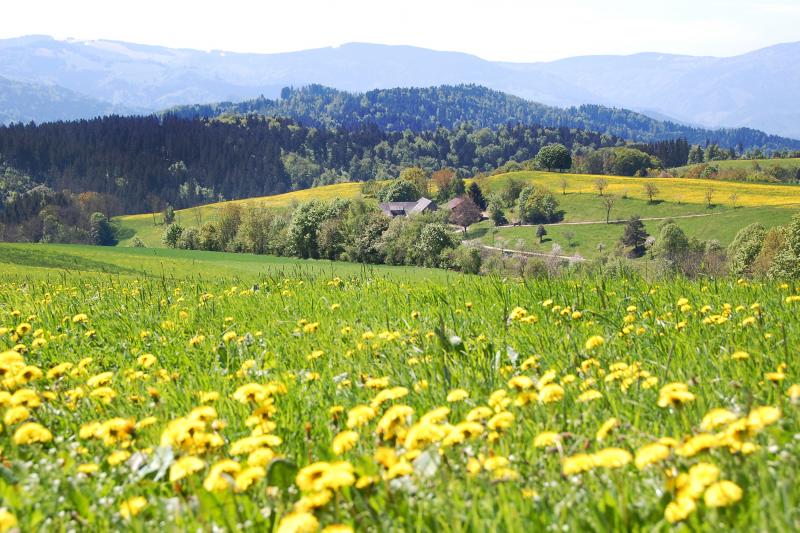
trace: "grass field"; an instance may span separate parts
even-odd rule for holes
[[[545,226],[548,233],[541,244],[536,236],[536,227],[504,227],[496,228],[487,220],[470,227],[466,237],[491,246],[542,253],[551,253],[554,244],[558,244],[562,249],[562,255],[573,255],[577,253],[586,258],[591,259],[599,255],[598,244],[603,244],[606,250],[611,250],[624,232],[624,223],[608,224],[603,223],[582,225],[559,224]],[[716,240],[726,247],[740,229],[754,222],[759,222],[768,227],[783,225],[789,222],[791,218],[798,210],[781,207],[768,207],[764,208],[748,207],[749,208],[701,210],[706,216],[691,218],[676,218],[672,220],[689,236],[704,240]],[[658,235],[660,220],[644,221],[648,234]],[[627,217],[634,214],[651,213],[641,210],[629,211]],[[679,216],[680,210],[671,216]],[[670,204],[663,204],[668,209]],[[571,239],[566,238],[571,234]]]
[[[301,276],[305,275],[387,277],[403,280],[430,279],[441,282],[456,274],[438,269],[376,265],[364,265],[323,260],[307,260],[259,255],[149,248],[98,247],[94,246],[38,244],[14,244],[0,243],[0,266],[3,272],[32,277],[38,279],[45,275],[57,277],[67,274],[77,274],[94,272],[126,276],[141,276],[174,279],[240,279],[249,283],[261,276]]]
[[[674,220],[688,236],[704,240],[714,239],[725,245],[729,244],[740,229],[756,221],[768,227],[785,224],[800,208],[800,186],[721,182],[705,180],[603,177],[609,184],[605,194],[614,194],[617,198],[611,213],[611,219],[624,220],[636,215],[646,218],[676,217]],[[537,172],[519,172],[483,178],[480,183],[487,191],[499,190],[509,178],[546,186],[552,190],[565,213],[564,222],[601,221],[601,223],[588,225],[551,225],[547,227],[548,235],[542,243],[535,237],[535,227],[511,227],[495,228],[487,220],[471,227],[466,238],[478,239],[482,244],[549,254],[555,242],[561,247],[565,255],[579,254],[587,259],[598,256],[598,244],[603,243],[607,249],[612,248],[623,232],[623,224],[605,224],[606,211],[593,182],[600,176],[559,174]],[[644,183],[655,183],[660,191],[654,204],[649,203],[644,192]],[[646,228],[651,235],[657,234],[660,220],[645,221]],[[714,207],[710,209],[705,205],[705,192],[710,188],[714,189],[712,200]],[[566,195],[561,194],[560,181],[563,175],[568,183]],[[738,196],[735,209],[729,196],[734,190]],[[705,215],[689,218],[682,218],[690,215]]]
[[[5,531],[17,524],[21,531],[317,531],[349,531],[669,531],[791,531],[800,528],[798,372],[795,348],[800,342],[799,295],[789,286],[675,279],[655,284],[636,279],[566,279],[521,283],[465,276],[409,280],[337,270],[263,271],[265,258],[168,252],[3,245],[0,255],[15,266],[0,269],[0,392],[3,428],[0,432],[0,524]],[[239,262],[251,283],[231,279]],[[102,265],[114,265],[124,271],[102,273]],[[202,263],[203,280],[188,269]],[[60,274],[74,260],[78,271]],[[47,268],[32,266],[49,256]],[[162,275],[162,261],[175,276]],[[139,276],[141,264],[153,277]]]
[[[752,170],[756,163],[763,169],[774,167],[795,167],[800,166],[800,158],[788,158],[784,159],[770,159],[748,160],[732,160],[714,161],[709,163],[717,166],[721,169],[737,169]],[[671,169],[678,175],[683,175],[692,165],[678,167]]]

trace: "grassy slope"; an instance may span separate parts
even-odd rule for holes
[[[789,166],[794,167],[800,165],[800,158],[788,158],[786,159],[772,159],[750,160],[732,160],[714,161],[710,163],[717,166],[721,169],[742,169],[751,170],[756,162],[761,168],[765,168],[785,166]],[[690,167],[698,165],[689,165],[671,169],[679,175],[683,175]]]
[[[626,219],[633,215],[645,217],[674,217],[711,213],[711,217],[679,219],[679,224],[689,235],[704,239],[716,239],[725,244],[731,241],[737,231],[751,222],[759,221],[768,226],[779,225],[788,221],[793,211],[790,207],[800,207],[800,186],[660,178],[640,178],[531,172],[517,172],[481,178],[477,180],[488,194],[499,190],[508,179],[516,179],[545,186],[556,192],[561,207],[565,212],[564,222],[597,221],[605,220],[605,209],[595,189],[595,181],[601,177],[608,182],[607,193],[618,197],[611,214],[612,219]],[[556,241],[568,254],[577,252],[586,257],[594,257],[598,242],[611,247],[621,234],[623,226],[606,224],[552,227],[549,231],[548,240],[541,245],[536,241],[532,228],[503,228],[493,232],[490,224],[484,222],[473,227],[467,237],[479,238],[487,244],[498,243],[498,236],[506,247],[549,252]],[[311,199],[360,198],[360,183],[345,183],[266,197],[237,200],[236,204],[278,209]],[[139,236],[148,247],[160,247],[163,225],[154,225],[152,214],[122,216],[118,220],[126,234],[120,245],[126,246],[133,235]],[[218,203],[176,212],[178,220],[185,225],[193,225],[214,219],[224,204]],[[643,185],[647,182],[656,184],[660,191],[654,204],[647,203]],[[714,209],[705,207],[705,192],[713,188]],[[567,195],[560,194],[562,177],[568,181]],[[648,232],[656,232],[659,221],[647,222]],[[734,191],[738,196],[737,209],[733,209],[730,197]],[[573,246],[569,246],[564,235],[568,232],[574,233]],[[731,161],[742,165],[748,161]]]
[[[11,274],[42,276],[47,275],[57,276],[65,272],[99,272],[118,275],[153,276],[157,277],[211,279],[238,277],[244,280],[252,280],[264,275],[299,276],[304,274],[347,277],[354,276],[389,277],[402,280],[416,280],[424,278],[441,282],[458,274],[441,270],[410,267],[366,266],[350,263],[308,260],[230,253],[161,249],[114,248],[76,245],[10,244],[0,243],[0,271]]]
[[[705,240],[716,239],[726,246],[741,228],[753,222],[760,222],[769,227],[786,223],[800,206],[800,187],[794,186],[723,182],[711,180],[696,180],[613,177],[606,176],[609,185],[606,194],[616,194],[617,200],[611,213],[611,219],[626,219],[635,214],[646,218],[677,217],[700,214],[709,215],[695,218],[676,218],[675,222],[689,235]],[[623,233],[622,224],[564,225],[547,227],[548,235],[541,245],[532,227],[495,228],[487,221],[471,227],[466,238],[479,239],[485,244],[546,253],[551,251],[554,243],[560,244],[566,255],[578,253],[587,258],[596,256],[599,242],[611,248]],[[555,192],[565,215],[564,222],[601,221],[605,219],[605,209],[594,185],[599,176],[565,174],[561,175],[542,172],[517,172],[484,178],[479,182],[488,191],[499,190],[505,181],[511,178],[546,186]],[[645,182],[655,183],[660,191],[655,204],[648,204],[643,186]],[[710,188],[714,189],[713,201],[718,203],[711,209],[706,208],[704,194]],[[646,221],[648,233],[655,234],[661,221]],[[567,195],[560,194],[562,176],[568,181]],[[731,205],[730,194],[735,191],[738,195],[736,210]],[[573,234],[572,246],[566,236],[569,232]],[[629,198],[621,198],[624,192]]]

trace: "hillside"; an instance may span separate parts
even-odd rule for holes
[[[588,56],[543,63],[504,63],[487,61],[468,54],[436,51],[408,46],[390,46],[358,43],[280,54],[241,54],[218,51],[210,52],[141,45],[116,41],[60,41],[42,35],[0,40],[0,75],[15,80],[59,86],[117,106],[155,111],[172,106],[202,102],[236,101],[263,96],[277,98],[282,87],[317,83],[353,92],[409,86],[422,87],[465,83],[481,85],[548,105],[565,106],[596,104],[625,108],[704,127],[749,127],[800,139],[797,95],[800,91],[800,43],[783,44],[728,58],[682,56],[656,53],[621,56]]]
[[[142,212],[167,203],[179,209],[220,199],[233,199],[276,194],[330,183],[396,178],[405,167],[420,166],[429,173],[450,166],[464,176],[491,170],[510,160],[523,161],[533,158],[544,145],[560,142],[570,148],[615,146],[623,140],[596,132],[520,125],[484,131],[465,124],[451,130],[442,128],[418,133],[384,131],[372,124],[353,128],[317,128],[304,126],[289,118],[255,117],[209,121],[168,116],[162,120],[152,117],[107,117],[93,120],[25,125],[0,126],[0,154],[11,166],[54,191],[90,192],[108,195],[117,208],[115,214]],[[21,215],[30,214],[23,208]]]
[[[472,226],[465,238],[481,245],[547,254],[557,245],[563,255],[578,255],[590,259],[600,256],[602,250],[612,249],[623,234],[623,221],[633,216],[642,217],[649,235],[657,235],[661,222],[671,219],[691,238],[716,241],[727,247],[739,230],[756,221],[768,227],[785,225],[800,208],[800,186],[729,182],[702,179],[602,177],[608,182],[604,194],[614,196],[615,200],[610,213],[612,224],[605,223],[606,208],[594,185],[598,176],[578,175],[551,175],[539,172],[518,172],[484,178],[478,181],[486,191],[499,191],[508,180],[516,180],[544,186],[558,193],[556,197],[565,213],[564,222],[547,225],[547,236],[542,243],[536,237],[534,227],[494,227],[487,221]],[[647,202],[644,183],[656,185],[658,192],[654,203]],[[562,176],[569,182],[565,195],[561,193],[560,182]],[[711,190],[712,208],[707,207],[706,194]]]
[[[722,170],[730,170],[750,172],[779,168],[789,170],[800,169],[800,158],[778,158],[780,159],[734,160],[723,160],[682,166],[669,170],[679,177],[685,176],[705,167],[710,166],[714,166]]]
[[[661,221],[673,217],[688,236],[728,244],[739,230],[753,222],[760,222],[769,227],[785,224],[800,207],[800,187],[795,186],[724,182],[698,179],[640,178],[605,176],[608,186],[605,192],[618,198],[611,212],[611,220],[624,220],[636,215],[647,218],[646,227],[651,234],[655,233]],[[510,179],[544,186],[555,192],[565,216],[562,223],[548,225],[548,238],[540,244],[535,236],[535,227],[494,227],[487,221],[473,225],[464,239],[484,245],[549,254],[554,244],[558,244],[566,255],[578,254],[590,259],[598,255],[598,243],[611,248],[623,233],[622,224],[605,224],[606,211],[594,185],[599,176],[538,172],[516,172],[476,179],[486,193],[498,192]],[[231,202],[244,206],[282,210],[311,199],[361,199],[361,184],[347,183],[278,195],[240,200]],[[165,229],[160,215],[137,214],[117,218],[123,238],[119,246],[128,246],[135,235],[149,247],[163,247],[161,239]],[[185,226],[198,226],[206,222],[215,221],[227,202],[176,211],[176,221]],[[655,203],[648,203],[644,183],[656,184],[659,190]],[[706,192],[713,190],[712,199],[714,206],[711,210],[706,206]],[[562,194],[561,179],[567,180],[566,194]],[[737,194],[735,209],[731,196]]]
[[[478,127],[496,128],[511,123],[579,128],[614,135],[621,138],[644,142],[685,138],[692,144],[715,143],[728,148],[800,149],[800,141],[770,135],[747,128],[712,130],[687,126],[673,122],[656,120],[645,115],[627,110],[596,105],[562,108],[544,105],[480,86],[465,85],[418,88],[400,88],[373,90],[365,93],[350,93],[318,85],[296,89],[284,89],[279,99],[260,98],[237,103],[223,102],[215,104],[180,106],[165,112],[188,118],[204,117],[211,118],[226,114],[256,114],[291,117],[305,124],[330,127],[356,127],[371,123],[390,131],[415,131],[434,130],[440,126],[451,128],[462,122],[469,122]]]
[[[86,96],[80,93],[54,85],[48,85],[15,81],[0,76],[0,124],[16,122],[71,120],[72,119],[89,118],[116,113],[125,114],[134,112],[132,109]]]

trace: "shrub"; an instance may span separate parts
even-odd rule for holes
[[[450,263],[459,271],[470,274],[478,274],[481,268],[482,260],[480,253],[478,249],[464,246],[459,246],[450,252]]]
[[[752,223],[739,231],[731,243],[728,248],[727,254],[729,258],[729,268],[732,274],[740,277],[751,275],[754,263],[761,250],[766,234],[766,228],[760,223]]]
[[[442,253],[449,248],[454,248],[457,244],[450,230],[446,225],[439,223],[429,223],[423,227],[416,245],[422,261],[422,265],[427,266],[442,266]]]
[[[168,226],[164,232],[162,239],[162,243],[166,246],[170,248],[176,248],[179,240],[183,232],[183,228],[178,224],[173,223]]]
[[[135,248],[145,248],[145,244],[138,236],[134,236],[131,240],[129,246]]]
[[[548,190],[542,187],[534,186],[528,186],[523,189],[520,194],[518,200],[518,212],[520,219],[523,223],[533,224],[553,222],[557,220],[560,216],[558,209],[558,202],[553,194]]]
[[[193,226],[184,229],[177,243],[177,247],[181,249],[192,250],[199,249],[200,234],[198,229]]]

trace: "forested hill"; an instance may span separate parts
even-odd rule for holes
[[[259,114],[291,117],[306,125],[334,127],[353,127],[365,124],[374,124],[389,131],[411,130],[417,132],[435,129],[440,126],[451,128],[462,122],[471,122],[474,126],[495,128],[510,123],[586,129],[641,142],[686,138],[692,145],[711,143],[741,151],[756,148],[764,150],[800,149],[800,140],[784,138],[748,128],[710,130],[655,119],[629,110],[596,105],[562,108],[544,105],[477,85],[465,85],[418,88],[401,88],[372,90],[365,93],[350,93],[318,85],[311,85],[298,89],[284,88],[279,99],[273,100],[264,97],[238,103],[225,102],[214,104],[181,106],[166,111],[185,118],[197,117],[211,118],[229,114]]]
[[[510,160],[521,162],[533,158],[542,146],[559,142],[572,149],[588,149],[615,146],[624,142],[616,137],[583,130],[518,125],[477,129],[465,123],[453,129],[440,128],[422,132],[388,132],[371,123],[351,128],[304,127],[292,119],[252,116],[221,120],[191,119],[168,116],[161,120],[156,117],[107,117],[82,121],[0,126],[0,160],[30,178],[29,185],[10,191],[0,202],[0,219],[20,221],[30,214],[27,205],[40,205],[26,196],[30,189],[43,184],[53,191],[92,192],[108,195],[127,212],[140,212],[155,209],[159,201],[182,207],[218,200],[275,194],[335,182],[395,178],[405,167],[418,166],[429,172],[451,166],[463,176],[494,169]]]

